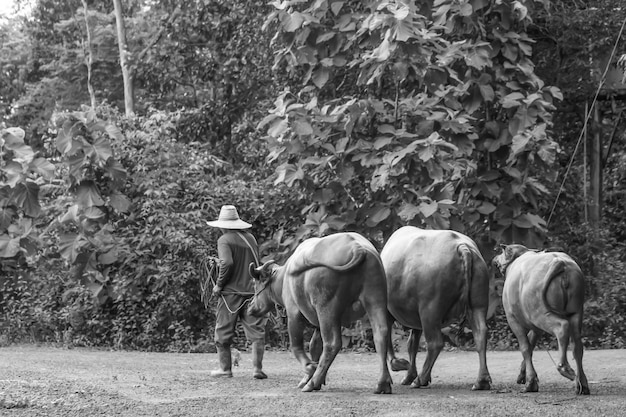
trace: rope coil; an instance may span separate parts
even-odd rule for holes
[[[219,276],[220,266],[220,261],[218,258],[210,256],[204,256],[200,261],[200,290],[201,300],[207,310],[213,297],[213,287],[217,285],[217,280]],[[227,309],[231,314],[235,314],[246,306],[250,302],[252,298],[246,299],[237,309],[232,309],[223,295],[233,295],[248,296],[252,297],[255,293],[247,293],[235,291],[223,291],[220,295]]]

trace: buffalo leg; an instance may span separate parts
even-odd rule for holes
[[[322,353],[323,345],[319,328],[315,328],[314,332],[311,338],[309,346],[309,350],[312,362],[316,365],[319,361]]]
[[[391,370],[395,372],[404,370],[408,370],[410,367],[410,363],[406,359],[400,358],[396,358],[392,339],[393,329],[395,318],[388,312],[387,319],[389,334],[387,344],[388,344],[387,351],[387,357],[390,364]]]
[[[574,356],[577,368],[576,385],[576,395],[589,395],[590,393],[587,379],[582,367],[583,347],[581,336],[582,324],[582,314],[576,312],[570,319],[570,323],[574,345]]]
[[[477,382],[472,386],[472,390],[490,390],[491,378],[487,366],[486,354],[487,346],[487,336],[486,313],[486,309],[477,309],[472,312],[471,319],[471,325],[474,339],[479,358],[479,370]]]
[[[416,361],[417,354],[419,350],[419,341],[421,337],[422,331],[421,329],[411,329],[407,343],[407,349],[409,357],[409,368],[404,378],[401,382],[404,385],[410,385],[418,376],[417,372]]]
[[[420,375],[415,379],[411,385],[414,387],[425,387],[429,385],[431,381],[431,375],[432,369],[444,345],[444,340],[439,323],[433,322],[423,323],[423,329],[427,347],[427,355]]]
[[[524,359],[523,359],[520,366],[520,371],[517,380],[517,384],[526,384],[526,363]],[[531,352],[534,351],[535,346],[538,339],[538,333],[531,329],[527,334],[529,341]]]
[[[341,323],[338,321],[320,319],[320,329],[323,346],[322,351],[317,368],[310,379],[302,389],[303,392],[319,391],[322,385],[326,383],[326,376],[329,368],[342,347],[341,328]],[[329,315],[329,317],[341,317],[341,314]]]
[[[377,394],[390,394],[392,391],[391,385],[392,381],[387,362],[388,349],[391,344],[391,333],[389,325],[388,314],[386,307],[386,301],[385,297],[380,298],[378,293],[367,293],[363,299],[363,303],[369,318],[372,328],[376,350],[380,359],[380,375],[375,392]]]
[[[300,312],[295,312],[290,315],[288,311],[288,329],[292,351],[295,357],[303,366],[305,371],[305,375],[298,385],[299,388],[304,387],[311,378],[315,371],[316,367],[304,350],[304,329],[306,325],[306,320]]]
[[[526,384],[523,392],[538,392],[538,380],[536,372],[532,362],[532,356],[533,350],[528,337],[527,331],[514,319],[507,316],[507,319],[512,330],[518,340],[520,350],[524,359],[525,367],[525,380]]]
[[[570,332],[570,328],[569,321],[562,319],[558,319],[554,328],[555,335],[558,341],[560,360],[557,366],[558,372],[563,376],[573,381],[576,379],[576,374],[569,364],[567,357],[567,350],[569,342]]]

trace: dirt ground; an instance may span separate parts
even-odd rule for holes
[[[251,353],[242,352],[240,365],[234,368],[234,378],[213,380],[208,374],[217,364],[217,354],[180,354],[129,352],[25,346],[0,348],[0,415],[23,416],[193,416],[429,416],[626,416],[626,350],[590,350],[585,352],[584,363],[591,390],[591,396],[575,396],[573,383],[559,375],[552,361],[557,359],[557,352],[536,351],[534,360],[540,379],[539,393],[523,394],[515,381],[521,358],[519,352],[488,352],[488,365],[493,380],[492,391],[472,392],[470,388],[476,377],[479,362],[475,352],[459,351],[444,351],[435,365],[431,387],[417,389],[400,385],[404,372],[391,373],[394,379],[393,395],[373,395],[380,365],[375,354],[341,353],[329,371],[326,385],[320,392],[302,393],[296,386],[302,374],[300,366],[289,352],[267,352],[264,367],[269,376],[267,380],[252,379]],[[421,351],[418,360],[420,367],[425,355]]]

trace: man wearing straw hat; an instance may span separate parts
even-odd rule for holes
[[[213,296],[218,297],[216,314],[215,338],[219,360],[219,369],[210,372],[212,377],[232,377],[232,362],[230,346],[235,335],[237,320],[241,321],[246,337],[252,344],[253,378],[258,379],[264,379],[268,376],[262,371],[262,362],[264,351],[266,318],[257,318],[247,314],[247,304],[254,295],[254,283],[248,272],[248,266],[252,263],[258,264],[258,246],[256,240],[252,234],[245,230],[252,225],[240,219],[235,206],[231,205],[225,205],[221,207],[218,220],[207,222],[208,226],[217,227],[222,231],[222,236],[217,240],[218,254],[220,262],[219,274],[213,290]]]

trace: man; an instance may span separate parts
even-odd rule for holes
[[[264,379],[268,376],[262,371],[262,362],[264,351],[266,318],[257,318],[247,314],[247,304],[254,294],[254,282],[248,273],[250,263],[258,264],[258,246],[256,240],[252,234],[245,230],[252,225],[240,219],[235,206],[231,205],[225,205],[221,207],[218,220],[207,222],[208,226],[217,227],[223,232],[217,243],[220,266],[219,275],[212,294],[218,298],[216,314],[215,338],[218,354],[220,368],[211,372],[212,377],[232,377],[232,360],[230,348],[235,334],[237,320],[241,321],[247,340],[252,343],[253,378],[258,379]]]

